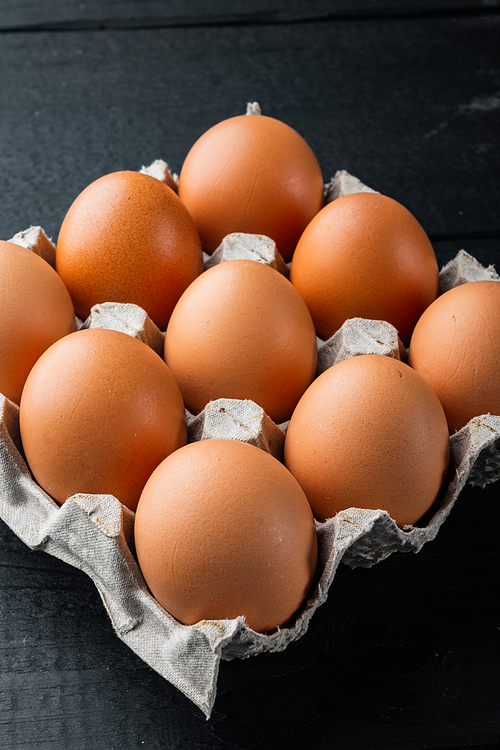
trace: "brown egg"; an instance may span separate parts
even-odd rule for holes
[[[442,404],[448,420],[450,434],[460,429],[473,417],[489,413],[500,415],[500,282],[483,280],[467,283],[450,290],[440,296],[424,313],[418,322],[411,338],[408,362],[426,381],[434,389]]]
[[[75,313],[68,291],[54,269],[43,259],[29,250],[10,242],[0,241],[0,392],[12,401],[19,403],[24,383],[34,363],[49,346],[62,337],[76,329]]]
[[[154,472],[145,486],[138,505],[135,522],[135,542],[139,564],[151,592],[164,608],[181,622],[190,625],[202,620],[244,617],[254,631],[269,632],[288,624],[300,610],[311,587],[317,560],[317,537],[311,509],[304,494],[296,481],[279,461],[259,448],[239,441],[214,439],[191,443],[168,457]]]
[[[75,493],[114,494],[123,504],[134,510],[145,483],[156,466],[169,454],[186,443],[187,433],[184,405],[176,382],[163,360],[145,344],[122,332],[100,329],[89,329],[73,333],[51,346],[36,363],[26,383],[20,406],[20,423],[21,437],[27,461],[35,478],[42,488],[60,504]]]
[[[291,266],[290,280],[302,295],[311,313],[318,335],[326,341],[349,318],[359,317],[387,321],[396,327],[403,342],[407,344],[416,321],[438,294],[438,265],[433,248],[423,228],[408,210],[392,199],[382,195],[370,193],[355,193],[336,199],[322,209],[305,230],[298,243]]]
[[[171,317],[165,340],[165,359],[177,380],[187,407],[193,414],[201,411],[209,401],[222,397],[254,400],[277,423],[287,420],[300,397],[315,376],[317,356],[315,332],[307,307],[296,290],[283,275],[266,265],[252,260],[231,260],[212,267],[195,280],[181,297]]]
[[[275,241],[279,251],[286,261],[290,259],[302,231],[324,204],[324,188],[322,174],[315,155],[304,139],[293,129],[281,121],[261,115],[243,115],[224,120],[204,133],[189,151],[182,168],[179,180],[179,196],[187,207],[198,229],[204,250],[211,254],[227,234],[241,232],[266,235]]]
[[[322,521],[350,507],[386,510],[399,526],[416,523],[432,505],[438,496],[447,472],[449,457],[449,439],[445,415],[436,394],[414,370],[397,360],[380,355],[360,355],[336,364],[319,376],[302,397],[291,418],[285,441],[285,464],[296,478],[307,496],[317,519]]]
[[[203,260],[200,240],[191,218],[179,198],[167,185],[148,175],[131,171],[122,171],[105,175],[88,186],[76,199],[65,216],[58,239],[56,254],[56,268],[68,289],[79,317],[85,320],[94,304],[109,302],[133,303],[143,308],[161,330],[165,329],[173,307],[184,290],[203,269]]]

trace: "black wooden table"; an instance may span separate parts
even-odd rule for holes
[[[283,120],[301,132],[316,153],[326,182],[339,168],[348,170],[370,186],[400,201],[416,215],[431,237],[441,266],[463,247],[486,265],[500,262],[500,0],[214,0],[124,0],[0,0],[0,239],[8,239],[31,224],[40,225],[55,240],[68,205],[89,182],[110,171],[137,168],[161,157],[177,172],[194,140],[216,122],[245,111],[247,102],[258,101],[264,113]],[[396,553],[370,570],[340,567],[326,604],[318,610],[306,635],[282,653],[222,664],[216,705],[210,720],[117,639],[90,578],[44,553],[30,551],[2,521],[0,528],[0,748],[7,750],[95,750],[148,748],[250,750],[257,748],[422,749],[500,747],[500,486],[466,488],[438,536],[417,555]]]

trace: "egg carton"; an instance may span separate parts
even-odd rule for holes
[[[323,523],[317,523],[319,550],[316,584],[295,623],[270,634],[256,633],[246,625],[243,617],[227,620],[202,621],[189,627],[178,622],[151,596],[135,559],[133,537],[134,514],[111,495],[76,494],[59,507],[35,482],[24,459],[19,431],[19,408],[0,395],[0,516],[31,549],[42,550],[84,571],[94,581],[118,636],[142,659],[185,694],[209,717],[215,700],[220,661],[280,651],[305,633],[315,611],[326,599],[339,564],[370,567],[395,552],[417,552],[437,534],[466,482],[483,486],[500,478],[500,416],[486,415],[474,418],[451,438],[450,481],[425,525],[399,528],[385,511],[350,508]],[[187,414],[189,442],[221,437],[251,443],[282,460],[287,423],[276,425],[255,402],[242,400],[220,399],[209,403],[199,415]],[[353,356],[376,353],[404,360],[407,354],[393,327],[387,322],[357,318],[348,321],[326,343],[318,339],[318,374],[337,362]],[[78,328],[98,327],[120,330],[141,340],[162,354],[164,335],[140,307],[109,302],[94,307],[87,321],[78,321]],[[286,274],[287,270],[272,241],[256,235],[229,235],[212,257],[205,256],[205,267],[232,259],[248,258],[271,265]],[[481,278],[500,280],[493,268],[485,268],[462,250],[440,273],[441,290]],[[54,247],[41,228],[33,227],[13,239],[50,259]],[[339,171],[329,187],[335,197],[357,184],[355,179]]]

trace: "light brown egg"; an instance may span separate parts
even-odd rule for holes
[[[0,392],[12,401],[19,403],[26,378],[38,358],[54,342],[76,329],[75,313],[68,291],[54,269],[43,259],[29,250],[10,242],[0,241]]]
[[[122,171],[105,175],[88,186],[74,201],[64,219],[58,238],[56,253],[56,269],[67,286],[79,317],[85,320],[94,304],[109,302],[133,303],[143,308],[161,330],[165,329],[173,307],[184,290],[203,270],[203,259],[199,236],[186,208],[175,193],[162,182],[148,175],[131,171]]]
[[[449,438],[445,416],[441,405],[432,389],[414,370],[397,360],[380,355],[361,355],[336,364],[319,376],[304,394],[291,418],[285,441],[285,464],[302,486],[317,519],[322,521],[350,507],[386,510],[399,526],[416,523],[435,502],[446,476],[449,458]]]
[[[389,197],[371,193],[354,193],[337,199],[328,204],[309,224],[298,242],[291,265],[290,280],[302,295],[311,313],[318,335],[326,341],[349,318],[359,317],[387,321],[396,327],[403,342],[408,343],[415,323],[428,305],[436,298],[438,291],[438,265],[433,248],[423,228],[408,210]]]
[[[156,469],[146,484],[137,508],[135,523],[135,542],[139,564],[151,592],[164,608],[181,622],[189,625],[204,620],[244,617],[254,631],[269,632],[289,624],[303,605],[312,584],[317,558],[317,537],[311,509],[304,494],[296,481],[279,461],[259,448],[238,441],[213,439],[191,443],[172,454]]]
[[[285,260],[289,260],[302,231],[324,204],[324,188],[322,175],[317,159],[306,141],[293,129],[279,120],[261,115],[242,115],[224,120],[205,132],[192,147],[183,164],[179,180],[179,196],[187,207],[199,232],[204,250],[211,255],[227,234],[241,232],[266,235],[275,241],[279,251]]]
[[[169,454],[186,443],[187,433],[184,405],[176,382],[163,360],[145,344],[122,332],[100,329],[89,329],[72,333],[49,348],[32,369],[23,392],[20,407],[20,426],[22,443],[29,466],[39,485],[60,504],[75,493],[113,494],[125,505],[134,510],[145,483],[156,466]]]
[[[181,297],[170,319],[165,338],[165,359],[177,380],[187,408],[195,414],[201,411],[209,401],[219,398],[251,399],[260,406],[278,424],[289,418],[300,397],[315,376],[317,356],[316,339],[312,320],[305,304],[296,290],[282,274],[262,263],[250,260],[232,260],[214,266],[195,280]]]
[[[500,415],[500,282],[483,280],[467,283],[450,290],[440,296],[424,313],[416,325],[410,342],[408,362],[426,381],[434,389],[442,404],[448,420],[450,434],[460,429],[473,417],[489,413]]]

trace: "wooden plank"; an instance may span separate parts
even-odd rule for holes
[[[436,0],[346,0],[310,0],[307,4],[300,0],[239,0],[235,2],[231,0],[194,0],[188,3],[183,0],[143,0],[139,3],[128,0],[124,2],[120,0],[53,0],[49,3],[38,0],[3,0],[0,12],[0,29],[28,28],[79,28],[147,26],[169,26],[293,22],[308,19],[320,19],[354,17],[384,17],[394,15],[401,16],[476,13],[491,13],[500,7],[500,0]]]
[[[409,206],[431,234],[441,266],[463,247],[485,264],[500,263],[498,114],[500,107],[497,17],[479,14],[475,17],[394,19],[210,28],[3,34],[0,41],[0,238],[5,239],[32,223],[42,225],[55,239],[66,208],[87,183],[109,170],[134,169],[161,156],[178,172],[191,143],[214,122],[244,111],[247,101],[259,100],[265,113],[287,121],[306,137],[317,154],[326,180],[338,169],[345,169]],[[407,750],[497,747],[500,740],[498,602],[500,504],[497,484],[483,490],[466,487],[437,538],[417,555],[395,555],[370,570],[340,568],[327,603],[318,610],[305,637],[282,653],[222,664],[215,712],[209,722],[186,698],[151,670],[115,637],[95,587],[85,575],[42,553],[32,553],[0,522],[0,747],[15,750],[105,750],[166,747],[178,750],[232,750],[316,748]],[[67,20],[77,4],[18,1],[15,6],[46,19]],[[114,4],[116,19],[146,11],[147,2]],[[186,4],[163,3],[171,11],[187,13]],[[99,2],[100,18],[109,18],[108,5]],[[205,14],[225,9],[207,2]],[[14,6],[14,0],[4,0],[0,14]],[[279,12],[299,7],[291,2]],[[85,5],[96,14],[97,3]]]
[[[68,750],[166,747],[181,750],[242,750],[313,747],[361,750],[479,747],[485,749],[500,741],[498,608],[497,584],[500,568],[497,534],[500,518],[497,486],[491,485],[483,491],[467,486],[440,532],[418,555],[397,553],[371,569],[339,568],[327,603],[318,610],[305,637],[281,653],[222,663],[218,697],[209,722],[188,700],[139,660],[114,634],[96,590],[85,575],[45,554],[30,552],[1,522],[0,527],[0,663],[0,746],[13,750]]]
[[[498,39],[500,19],[494,16],[475,18],[312,23],[275,27],[237,27],[24,34],[3,34],[0,49],[0,151],[1,237],[5,239],[32,224],[40,224],[54,239],[69,204],[88,183],[105,173],[121,169],[137,169],[157,158],[164,158],[177,173],[190,146],[210,125],[245,110],[247,101],[259,101],[265,114],[282,119],[302,133],[317,155],[326,181],[339,169],[346,169],[368,184],[407,205],[435,239],[500,236],[498,127],[500,107]]]

